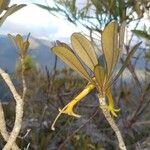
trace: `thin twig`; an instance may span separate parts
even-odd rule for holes
[[[26,58],[21,58],[21,63],[22,69],[21,70],[22,84],[23,88],[22,97],[23,102],[25,99],[26,94],[27,90],[27,87],[25,77],[25,65],[24,61],[25,63],[24,59]]]
[[[97,114],[98,110],[98,108],[91,117],[82,125],[69,136],[67,138],[59,147],[58,150],[61,150],[68,141],[78,132],[80,131],[78,130],[81,130],[89,121],[93,119],[93,117]]]
[[[143,91],[145,92],[141,94],[143,95],[140,96],[140,100],[138,105],[136,109],[133,113],[131,118],[129,119],[126,127],[129,128],[131,128],[134,123],[137,123],[135,122],[139,119],[140,115],[144,113],[148,107],[150,103],[150,100],[147,100],[149,101],[145,104],[143,103],[146,95],[147,93],[147,91]]]

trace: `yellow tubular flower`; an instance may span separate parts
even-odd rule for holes
[[[72,100],[70,100],[72,101],[68,103],[63,109],[59,109],[59,113],[55,119],[53,123],[51,128],[53,129],[51,130],[55,130],[54,126],[60,115],[63,113],[67,114],[71,116],[78,117],[78,118],[81,117],[81,116],[75,113],[74,113],[73,109],[76,104],[80,101],[94,89],[96,87],[94,85],[89,83],[80,94],[79,94]]]
[[[62,113],[68,114],[68,115],[76,117],[80,117],[81,116],[73,112],[73,109],[76,104],[80,101],[88,94],[96,87],[92,84],[88,84],[81,93],[74,98],[71,102],[67,104],[67,106],[63,112]]]

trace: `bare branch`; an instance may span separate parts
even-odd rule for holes
[[[10,90],[16,102],[16,114],[15,123],[12,131],[8,139],[6,144],[3,149],[4,150],[9,150],[13,147],[12,146],[16,140],[17,137],[20,131],[22,122],[23,112],[23,107],[24,103],[23,100],[16,90],[9,76],[5,71],[0,68],[0,74],[6,83]]]
[[[3,108],[1,102],[0,104],[0,119],[1,117],[0,122],[0,132],[6,142],[7,142],[7,141],[9,137],[9,133],[7,132],[5,118]],[[19,148],[15,142],[12,146],[12,150],[19,150]]]

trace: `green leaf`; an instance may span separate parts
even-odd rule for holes
[[[138,30],[132,30],[132,32],[138,36],[147,40],[150,40],[150,33],[149,35],[146,31]]]
[[[0,19],[0,26],[3,24],[7,17],[14,13],[25,6],[27,5],[23,4],[19,5],[13,4],[15,5],[12,5]]]
[[[67,47],[63,46],[56,46],[52,48],[52,51],[59,57],[74,70],[78,72],[81,76],[88,80],[88,81],[93,82],[91,78],[87,72],[78,59],[72,51],[71,52],[69,47],[69,50]]]
[[[23,41],[23,39],[21,35],[19,34],[15,35],[17,36],[13,36],[10,34],[8,34],[8,36],[13,43],[16,47],[17,48],[19,49],[21,56],[25,56],[27,53],[28,48],[30,44],[28,40],[29,36],[29,34],[26,41]]]
[[[19,50],[22,50],[23,48],[23,37],[22,39],[21,35],[17,34],[17,36],[15,38],[16,45],[18,46]]]
[[[106,75],[103,67],[99,65],[96,65],[94,68],[94,70],[95,78],[100,88],[103,88],[106,78]]]
[[[120,51],[124,50],[123,49],[124,41],[124,37],[125,31],[126,21],[124,21],[121,25],[119,32],[119,46],[116,50],[116,55],[114,57],[114,66],[112,67],[115,67],[118,61],[120,55]]]
[[[55,13],[52,12],[58,12],[56,13],[60,12],[64,13],[63,9],[62,9],[56,5],[55,7],[46,6],[41,4],[34,3],[35,5],[45,10],[46,10],[54,16],[56,16]]]
[[[59,11],[59,9],[54,7],[47,6],[40,4],[34,3],[35,5],[43,9],[50,11]]]
[[[58,40],[57,39],[56,44],[59,46],[61,46],[66,48],[71,51],[73,50],[68,46],[70,45],[65,44],[67,43],[61,42]]]
[[[22,39],[21,35],[17,34],[16,36],[12,36],[11,34],[8,34],[8,36],[13,43],[16,47],[17,48],[20,50],[22,49],[23,45],[23,37]]]
[[[9,34],[8,33],[8,38],[12,41],[13,45],[15,45],[17,47],[15,40],[15,37],[13,35]]]
[[[115,58],[117,57],[118,53],[118,33],[117,35],[118,31],[118,23],[116,22],[112,22],[110,23],[105,27],[103,32],[102,33],[102,48],[105,58],[107,66],[108,77],[109,76],[111,76],[112,71],[115,64],[116,64],[116,60]]]
[[[95,52],[94,48],[89,40],[82,35],[83,34],[78,33],[74,33],[73,35],[72,33],[71,39],[71,43],[73,47],[73,49],[80,58],[93,72],[94,69],[94,65],[95,67],[98,63],[98,62]]]
[[[51,7],[40,4],[34,3],[35,5],[43,9],[48,10],[49,10],[49,8]]]
[[[131,58],[138,48],[142,42],[141,42],[137,44],[131,49],[131,50],[125,60],[121,68],[115,77],[112,83],[111,82],[111,86],[118,78],[122,73],[128,64]]]

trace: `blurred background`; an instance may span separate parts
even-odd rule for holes
[[[120,60],[120,65],[123,63],[125,58],[135,44],[141,41],[143,42],[129,63],[126,69],[112,89],[116,107],[122,108],[116,120],[122,133],[129,150],[146,150],[150,149],[150,134],[149,130],[150,120],[150,100],[149,96],[150,86],[150,2],[147,0],[141,0],[137,1],[131,0],[79,0],[11,0],[9,6],[16,4],[25,4],[27,5],[7,18],[0,30],[0,67],[6,70],[10,75],[19,92],[22,92],[21,74],[18,51],[11,41],[7,36],[9,33],[13,35],[21,34],[25,39],[30,32],[30,37],[29,58],[27,62],[26,79],[28,89],[25,104],[25,113],[21,133],[17,140],[22,149],[45,150],[55,150],[59,149],[76,150],[117,150],[117,140],[111,128],[98,108],[98,102],[94,91],[90,94],[76,107],[75,111],[77,111],[83,116],[79,119],[73,118],[68,116],[62,115],[56,125],[56,131],[51,131],[50,127],[58,112],[58,108],[62,108],[85,87],[87,83],[76,74],[51,52],[51,47],[55,45],[56,40],[64,42],[70,45],[70,35],[75,32],[80,32],[92,41],[94,46],[97,48],[97,53],[101,52],[100,34],[107,23],[113,20],[117,20],[119,24],[126,20],[126,30],[124,46]],[[11,94],[2,80],[0,78],[0,98],[4,106],[7,122],[8,129],[12,129],[12,123],[14,120],[14,101]],[[2,148],[4,143],[1,138],[0,145]]]

